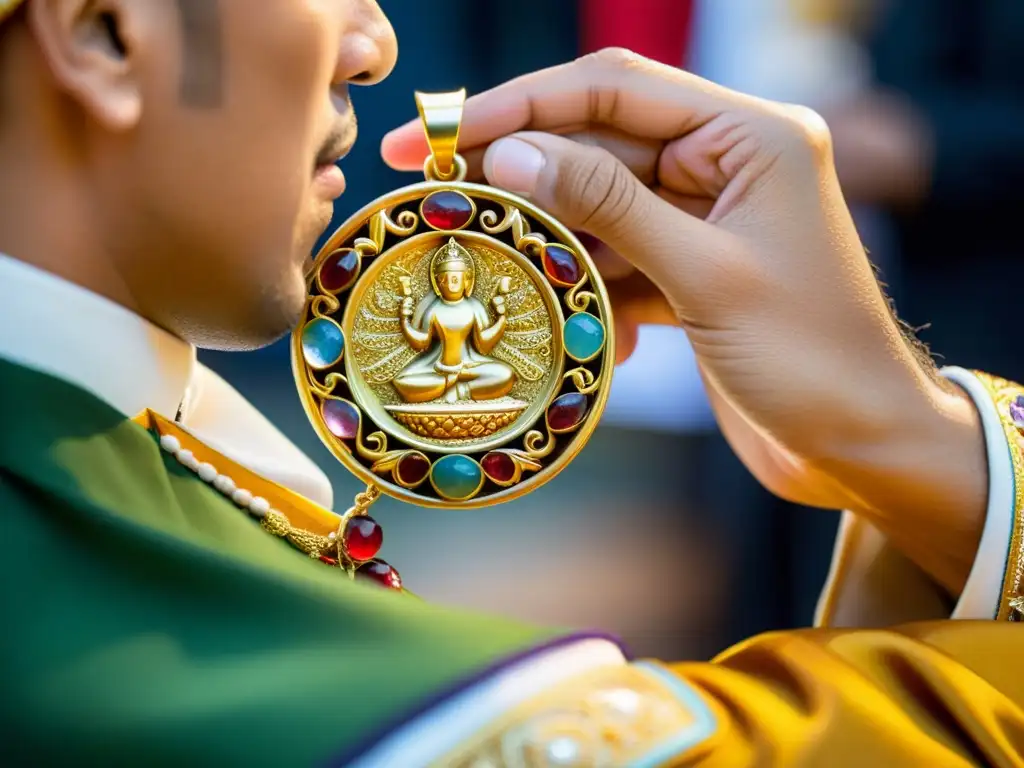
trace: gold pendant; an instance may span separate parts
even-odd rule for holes
[[[599,421],[607,399],[614,362],[613,328],[609,296],[588,254],[570,230],[525,200],[490,186],[465,182],[466,163],[456,150],[465,91],[415,95],[432,154],[425,163],[425,182],[401,188],[368,204],[332,234],[310,267],[306,312],[292,339],[293,370],[306,413],[324,444],[357,477],[389,495],[424,506],[474,508],[510,500],[535,489],[557,474],[583,447]]]

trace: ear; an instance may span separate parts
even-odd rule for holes
[[[122,131],[135,127],[141,115],[142,97],[136,58],[138,49],[137,20],[130,9],[134,1],[136,11],[140,10],[138,0],[34,0],[26,7],[28,24],[58,87],[79,104],[86,113],[109,130]]]

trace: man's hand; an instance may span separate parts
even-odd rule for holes
[[[459,144],[471,167],[495,185],[526,196],[573,228],[590,233],[605,244],[595,255],[613,297],[618,336],[629,351],[640,323],[677,323],[687,330],[720,423],[738,454],[765,486],[782,496],[809,505],[852,508],[870,516],[929,571],[954,591],[961,586],[973,556],[985,503],[985,458],[977,419],[970,405],[940,384],[933,369],[904,338],[875,279],[839,189],[825,122],[807,110],[744,96],[625,51],[609,50],[508,83],[468,100]],[[393,167],[421,169],[427,149],[419,124],[408,124],[384,138],[383,155]],[[935,532],[925,545],[918,534],[924,513]]]
[[[851,201],[902,207],[912,206],[921,202],[927,195],[931,183],[932,137],[927,123],[911,104],[897,96],[883,93],[867,93],[853,101],[833,107],[826,115],[832,133],[835,161],[844,192]]]

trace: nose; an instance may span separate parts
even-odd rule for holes
[[[360,85],[370,85],[378,83],[387,77],[394,68],[397,57],[397,41],[391,24],[375,0],[348,0],[353,6],[345,33],[341,39],[336,80]]]

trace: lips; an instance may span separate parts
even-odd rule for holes
[[[316,186],[328,199],[333,200],[339,197],[344,193],[346,186],[346,182],[345,177],[341,169],[337,164],[319,165],[314,174],[314,182]]]
[[[350,119],[337,124],[317,155],[314,173],[314,181],[317,187],[331,200],[336,199],[345,191],[345,177],[337,163],[348,154],[354,143],[356,136],[355,121]]]

